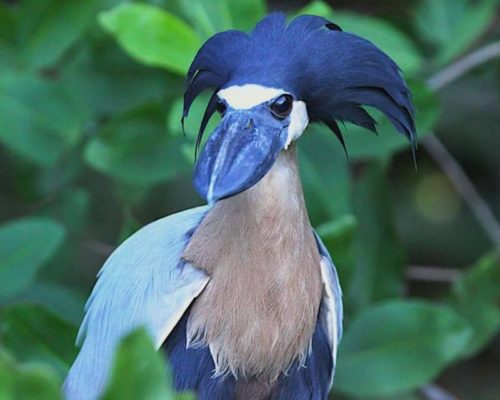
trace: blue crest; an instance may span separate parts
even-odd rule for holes
[[[272,13],[259,22],[250,34],[234,30],[216,34],[203,45],[197,54],[188,72],[184,104],[183,119],[187,116],[193,101],[202,92],[209,89],[214,91],[202,120],[198,140],[198,146],[209,119],[216,110],[218,90],[235,85],[256,84],[285,90],[306,103],[310,121],[326,124],[345,145],[337,122],[350,122],[376,132],[376,122],[362,106],[371,106],[383,112],[396,129],[410,140],[414,150],[416,143],[414,112],[410,93],[399,68],[391,58],[369,41],[341,30],[338,26],[322,17],[307,15],[297,17],[287,25],[284,13]]]

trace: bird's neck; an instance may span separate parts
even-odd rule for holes
[[[219,256],[216,249],[225,252],[238,237],[251,247],[268,246],[285,241],[288,246],[303,245],[302,241],[303,237],[309,237],[312,230],[305,205],[302,187],[299,176],[295,144],[292,144],[286,151],[282,151],[272,168],[259,182],[249,189],[232,197],[218,201],[209,212],[196,231],[186,249],[184,258],[197,264],[209,272],[217,263],[215,259]],[[207,243],[211,243],[210,249],[206,247]]]
[[[302,224],[308,222],[308,218],[304,200],[303,192],[298,170],[296,150],[295,145],[292,144],[288,150],[281,152],[271,170],[254,186],[238,195],[226,200],[227,203],[231,203],[229,207],[235,207],[252,217],[258,223],[266,225],[273,225],[277,229],[294,222]],[[227,207],[223,203],[221,207]]]

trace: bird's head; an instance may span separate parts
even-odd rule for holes
[[[210,89],[213,93],[201,122],[197,143],[198,147],[209,119],[217,111],[223,117],[206,143],[196,165],[194,177],[195,188],[209,203],[240,193],[257,183],[270,169],[281,151],[286,151],[289,145],[301,136],[309,122],[326,124],[345,145],[337,122],[350,122],[376,132],[376,122],[362,106],[370,106],[382,111],[399,132],[407,136],[414,146],[416,138],[411,95],[397,65],[384,53],[370,42],[355,35],[344,32],[336,25],[321,17],[307,15],[298,17],[288,24],[282,13],[273,13],[264,18],[249,34],[235,30],[219,33],[210,38],[198,52],[189,70],[184,101],[183,119],[187,116],[194,99],[203,91]]]

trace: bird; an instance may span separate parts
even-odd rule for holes
[[[208,39],[197,52],[187,74],[182,124],[196,98],[207,90],[211,95],[201,121],[196,143],[197,153],[210,118],[219,113],[220,119],[194,163],[193,185],[207,204],[162,218],[140,229],[120,245],[104,264],[87,304],[77,340],[81,348],[66,378],[63,390],[69,400],[96,399],[102,394],[109,376],[114,352],[121,339],[139,326],[145,327],[157,349],[165,355],[176,391],[191,391],[201,400],[326,400],[333,385],[337,351],[342,334],[342,292],[332,258],[309,220],[297,164],[297,142],[309,124],[325,124],[346,148],[340,125],[348,122],[376,132],[376,122],[365,107],[377,108],[415,148],[416,134],[412,96],[399,67],[389,56],[368,40],[347,32],[326,18],[312,15],[302,15],[288,21],[284,13],[275,12],[267,15],[248,33],[236,30],[220,32]]]

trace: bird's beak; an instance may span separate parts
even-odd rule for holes
[[[196,189],[209,203],[238,194],[256,184],[271,168],[280,152],[285,146],[287,139],[287,130],[271,116],[268,110],[264,108],[259,108],[248,110],[228,110],[206,144],[195,168],[194,179],[194,185]]]

